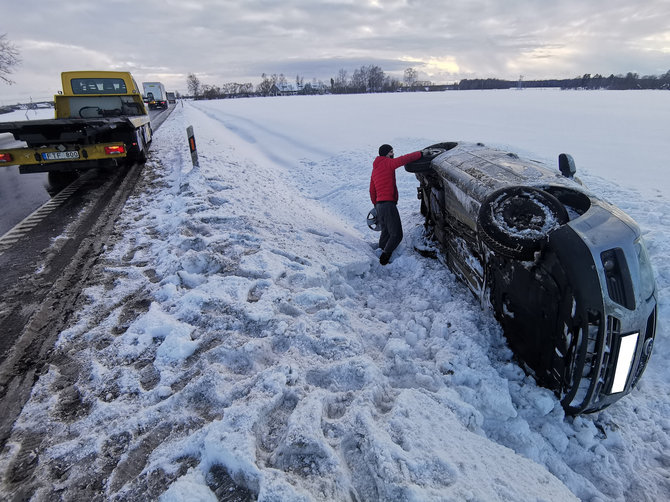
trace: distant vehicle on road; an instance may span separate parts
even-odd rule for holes
[[[542,163],[478,143],[446,142],[426,148],[422,159],[407,165],[404,169],[415,174],[420,183],[418,191],[428,242],[435,241],[443,252],[439,255],[454,273],[464,281],[484,305],[491,307],[521,365],[541,384],[553,390],[569,414],[587,413],[603,409],[631,391],[640,379],[652,352],[656,328],[657,310],[656,284],[638,224],[619,209],[597,197],[574,178],[575,170],[573,158],[566,154],[559,155],[559,169],[551,169]]]
[[[143,82],[143,86],[145,101],[148,105],[149,109],[168,109],[168,97],[164,85],[160,82]]]
[[[166,94],[168,101],[168,103],[172,104],[176,103],[176,99],[175,94],[174,92],[167,92]]]

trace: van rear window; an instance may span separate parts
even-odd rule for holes
[[[126,85],[123,79],[113,78],[78,78],[70,80],[73,94],[127,94],[127,90]]]

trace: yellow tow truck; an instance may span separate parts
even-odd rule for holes
[[[0,122],[0,133],[11,133],[17,141],[25,142],[25,146],[0,150],[0,165],[18,165],[20,173],[78,171],[99,167],[116,167],[124,164],[145,161],[152,135],[150,118],[135,80],[129,72],[103,71],[73,71],[61,73],[63,91],[54,96],[55,104],[55,119],[49,119],[8,122]]]

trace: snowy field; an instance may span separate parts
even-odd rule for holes
[[[670,322],[670,176],[668,172],[670,92],[571,92],[526,90],[241,99],[179,104],[156,134],[140,185],[129,202],[82,298],[71,326],[61,334],[50,367],[41,375],[0,459],[0,493],[19,499],[208,501],[223,500],[301,501],[670,501],[670,344],[667,333]],[[415,177],[401,169],[397,173],[405,237],[389,265],[381,268],[373,247],[378,236],[365,225],[371,164],[380,143],[392,143],[398,156],[444,140],[480,141],[557,165],[558,153],[572,153],[581,179],[592,190],[630,214],[642,227],[657,276],[660,316],[654,355],[637,389],[610,408],[593,415],[566,417],[554,394],[536,385],[514,362],[496,320],[441,263],[418,255],[410,244],[422,227]],[[194,126],[201,166],[192,168],[185,137],[188,125]]]

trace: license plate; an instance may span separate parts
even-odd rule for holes
[[[42,153],[43,160],[62,160],[75,159],[79,159],[80,156],[78,151],[64,151],[62,152],[48,152]]]

